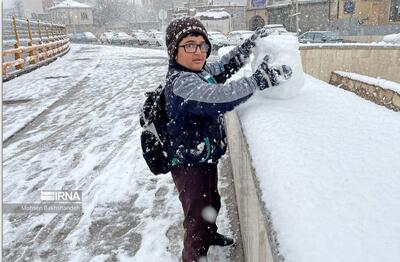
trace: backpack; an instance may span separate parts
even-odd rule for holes
[[[171,169],[171,162],[168,156],[167,146],[169,143],[169,137],[167,133],[167,124],[169,120],[166,112],[165,91],[164,87],[160,85],[153,91],[145,93],[147,97],[142,108],[140,115],[140,125],[142,126],[141,141],[143,156],[148,166],[153,174],[156,175],[168,173]]]

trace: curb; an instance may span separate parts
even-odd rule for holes
[[[279,262],[284,261],[284,257],[279,252],[279,245],[270,214],[266,207],[265,203],[261,199],[261,193],[255,171],[251,163],[251,158],[246,140],[242,131],[241,124],[236,111],[232,111],[225,115],[225,123],[229,147],[229,152],[231,160],[239,216],[240,228],[243,245],[245,262]]]

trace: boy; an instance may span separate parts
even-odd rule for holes
[[[168,153],[171,159],[172,168],[171,173],[178,192],[184,213],[184,220],[183,224],[185,231],[182,258],[183,262],[206,261],[208,249],[210,245],[226,246],[234,243],[233,239],[218,233],[215,221],[221,206],[220,197],[217,186],[218,180],[217,162],[226,151],[226,139],[224,130],[223,115],[251,97],[256,90],[263,90],[271,86],[278,85],[280,76],[288,79],[291,75],[291,69],[287,66],[269,68],[267,64],[267,57],[254,74],[250,77],[245,77],[224,85],[225,81],[243,66],[243,59],[248,57],[253,47],[257,38],[266,34],[265,29],[257,30],[253,36],[221,58],[219,62],[206,64],[206,59],[210,55],[211,47],[206,30],[200,21],[191,17],[184,17],[171,22],[166,31],[166,42],[168,53],[170,59],[165,88],[166,110],[170,120],[167,126],[167,130],[171,141],[168,148]]]

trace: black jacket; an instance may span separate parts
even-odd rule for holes
[[[229,53],[221,58],[220,62],[206,64],[201,72],[194,72],[178,64],[173,60],[170,61],[165,87],[166,109],[170,120],[167,126],[168,133],[171,141],[168,150],[173,166],[181,165],[196,166],[208,163],[216,163],[225,152],[226,148],[226,139],[224,129],[223,114],[248,99],[254,92],[257,88],[257,81],[252,77],[246,77],[233,81],[228,84],[224,84],[229,77],[240,69],[243,64],[243,57],[238,48],[235,48]]]

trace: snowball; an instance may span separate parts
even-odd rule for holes
[[[215,209],[213,207],[209,206],[202,210],[202,216],[204,220],[208,222],[213,223],[216,221],[217,213]]]
[[[301,58],[299,48],[299,43],[296,37],[289,35],[272,35],[267,37],[258,39],[255,47],[253,51],[254,57],[251,61],[251,72],[255,72],[267,53],[270,57],[269,64],[270,66],[277,65],[288,65],[292,68],[293,74],[290,79],[282,82],[277,86],[269,88],[259,93],[264,97],[284,99],[296,96],[304,85],[304,74],[301,62]]]
[[[234,46],[224,46],[226,47],[222,47],[218,49],[218,56],[221,57],[224,55],[230,53],[228,52],[235,48]]]
[[[277,86],[266,89],[261,92],[258,92],[258,95],[268,98],[288,99],[296,96],[304,85],[304,74],[301,62],[301,58],[299,48],[299,43],[296,37],[289,35],[272,35],[267,37],[261,38],[256,41],[256,46],[254,47],[250,56],[250,62],[244,65],[242,69],[231,77],[227,82],[238,79],[244,76],[249,77],[256,71],[266,54],[270,55],[269,65],[289,65],[292,69],[293,74],[290,79],[282,82]],[[235,47],[231,46],[218,49],[218,55],[222,57]]]

